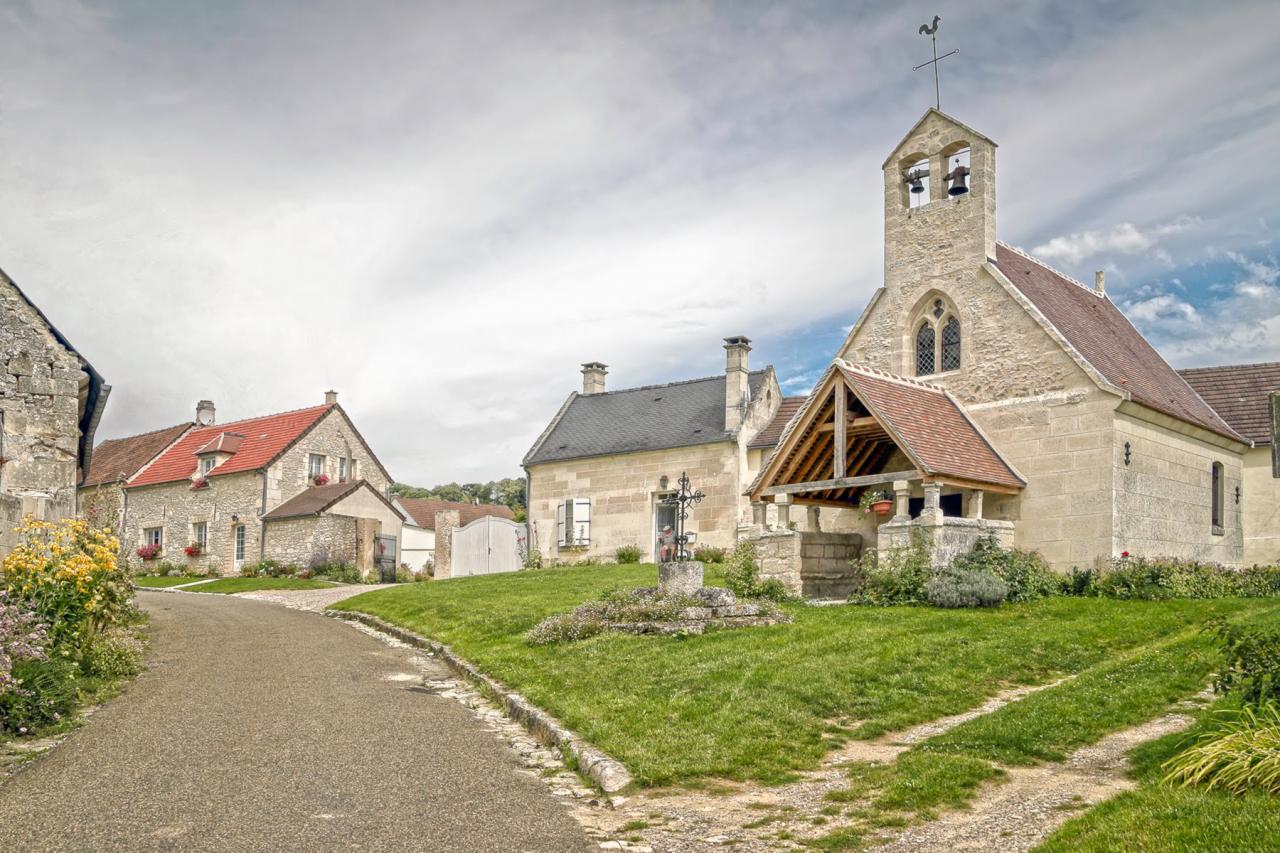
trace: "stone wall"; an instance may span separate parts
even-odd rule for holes
[[[354,566],[357,562],[357,534],[355,517],[340,515],[313,515],[267,521],[265,525],[265,550],[267,558],[304,567],[326,563],[346,563]]]
[[[333,483],[338,481],[338,458],[350,458],[356,461],[356,479],[365,479],[383,495],[391,484],[374,461],[372,453],[359,438],[340,410],[334,409],[325,415],[292,447],[269,467],[267,474],[267,509],[275,507],[311,486],[312,482],[308,475],[308,458],[313,452],[327,456],[326,472]]]
[[[1243,463],[1241,454],[1174,431],[1172,418],[1160,426],[1121,412],[1115,416],[1115,429],[1110,472],[1114,472],[1115,529],[1112,556],[1127,550],[1136,555],[1157,555],[1238,564],[1243,560],[1244,538],[1241,507],[1235,500],[1235,488],[1242,483]],[[1224,464],[1224,523],[1220,534],[1213,531],[1211,523],[1211,467],[1215,461]],[[1130,464],[1124,464],[1124,443],[1130,443]]]
[[[979,540],[985,537],[993,537],[1004,549],[1014,546],[1015,525],[1010,521],[953,517],[944,517],[940,523],[931,523],[919,520],[906,520],[895,517],[879,527],[877,546],[878,552],[910,546],[913,536],[920,535],[929,550],[932,564],[937,567],[947,566],[956,558],[971,551]]]
[[[852,563],[860,557],[864,539],[858,534],[775,530],[751,535],[749,539],[755,546],[759,560],[761,579],[777,578],[793,594],[809,599],[844,599],[854,591],[855,574]]]
[[[164,547],[160,559],[203,572],[214,570],[225,575],[235,570],[234,547],[234,526],[245,525],[245,563],[255,563],[261,558],[261,540],[262,478],[256,472],[245,472],[210,477],[206,489],[192,490],[188,480],[129,489],[126,495],[124,530],[121,541],[126,560],[136,569],[143,566],[135,551],[143,544],[144,529],[162,526]],[[206,550],[200,557],[189,558],[182,551],[192,540],[192,524],[203,520],[208,526]]]
[[[76,516],[76,488],[80,434],[79,427],[81,387],[89,382],[77,356],[62,346],[2,272],[0,275],[0,471],[0,555],[8,552],[18,540],[14,530],[27,514],[47,521]]]
[[[1243,565],[1280,564],[1280,480],[1272,475],[1272,447],[1264,446],[1251,449],[1246,453],[1243,465]]]
[[[435,561],[433,578],[438,579],[446,579],[452,577],[452,539],[453,533],[460,525],[460,512],[456,510],[442,510],[435,513],[435,535],[434,546]],[[552,521],[554,531],[554,515]]]

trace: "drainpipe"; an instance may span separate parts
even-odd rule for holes
[[[259,519],[259,562],[265,560],[265,520],[262,518],[266,515],[268,473],[267,469],[261,469],[262,483],[262,488],[261,507],[258,515]]]

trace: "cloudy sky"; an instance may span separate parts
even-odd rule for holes
[[[941,48],[961,51],[943,63],[942,108],[999,141],[999,235],[1083,280],[1105,267],[1111,294],[1177,366],[1280,359],[1280,200],[1280,64],[1276,58],[1280,3],[1221,3],[1040,2],[610,3],[156,0],[152,2],[0,1],[0,263],[115,387],[98,437],[118,437],[190,419],[196,399],[214,398],[222,421],[318,403],[331,386],[396,478],[418,484],[508,476],[592,359],[609,363],[611,388],[714,374],[723,368],[722,336],[742,333],[754,338],[753,364],[774,363],[788,392],[805,391],[881,280],[880,162],[932,100],[932,78],[910,68],[930,54],[918,25],[942,13]]]

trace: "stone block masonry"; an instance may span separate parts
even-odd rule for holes
[[[776,578],[793,594],[809,599],[830,599],[845,598],[855,590],[856,574],[853,564],[862,555],[863,537],[857,533],[819,532],[779,530],[754,534],[749,540],[755,545],[760,565],[760,579]]]

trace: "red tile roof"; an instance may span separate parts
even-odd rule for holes
[[[1270,445],[1272,441],[1269,410],[1269,393],[1280,390],[1280,362],[1194,368],[1179,370],[1180,374],[1218,414],[1238,432],[1258,445]]]
[[[492,516],[513,520],[514,514],[510,507],[498,504],[477,504],[430,499],[399,497],[395,498],[409,514],[416,525],[424,529],[435,530],[435,513],[444,510],[457,510],[460,515],[460,524],[464,526],[472,521],[485,516]]]
[[[237,452],[244,440],[245,435],[223,431],[204,446],[194,451],[196,455],[211,453],[228,453],[233,454]]]
[[[366,488],[376,496],[399,516],[403,517],[403,513],[397,509],[376,489],[367,481],[362,479],[354,481],[337,483],[310,487],[274,508],[263,516],[264,521],[310,515],[318,515],[328,510],[359,489]]]
[[[322,405],[308,408],[224,424],[193,429],[132,480],[128,486],[142,486],[184,480],[194,472],[198,463],[196,452],[225,432],[243,435],[244,439],[236,453],[212,471],[210,477],[259,469],[271,462],[335,406]]]
[[[183,423],[168,428],[129,437],[104,441],[93,450],[89,472],[80,485],[91,486],[116,482],[130,477],[177,439],[184,431],[193,428],[191,423]]]
[[[859,398],[890,433],[896,444],[928,475],[946,476],[992,484],[1020,487],[1026,483],[992,446],[955,400],[941,388],[838,360],[835,364]]]
[[[1108,298],[1002,243],[997,243],[996,265],[1005,276],[1046,318],[1090,365],[1111,383],[1128,392],[1134,401],[1150,408],[1239,441],[1245,440],[1207,404],[1161,356]]]
[[[779,407],[773,418],[748,444],[748,448],[765,448],[772,447],[777,445],[787,424],[808,398],[804,396],[783,397],[780,402]]]

